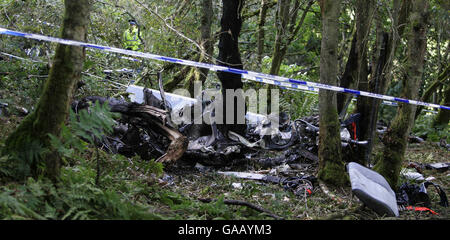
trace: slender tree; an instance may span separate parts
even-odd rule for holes
[[[448,125],[450,120],[450,110],[439,109],[439,111],[433,123],[434,126],[444,125]],[[450,85],[447,85],[444,92],[444,97],[441,103],[441,104],[446,106],[450,106]]]
[[[10,165],[15,167],[16,178],[21,178],[29,175],[36,176],[43,174],[52,179],[57,180],[62,162],[55,151],[45,152],[39,151],[43,149],[50,149],[50,144],[48,134],[59,136],[62,123],[65,121],[69,111],[69,104],[73,95],[74,87],[81,77],[85,53],[82,47],[58,44],[52,67],[35,111],[26,117],[15,131],[7,138],[5,147],[2,152],[2,155],[10,155],[12,161]],[[91,6],[90,0],[65,0],[65,12],[61,38],[79,41],[86,41],[87,31]]]
[[[341,158],[340,124],[338,119],[336,93],[324,90],[320,90],[319,95],[319,125],[320,129],[319,140],[319,163],[318,178],[326,182],[335,185],[344,185],[348,180],[345,170],[344,163]],[[322,37],[320,67],[320,83],[331,85],[336,85],[337,81],[336,77],[338,72],[338,62],[337,55],[338,51],[340,6],[341,0],[321,0],[320,3],[322,19]]]
[[[340,87],[353,88],[361,82],[362,85],[367,85],[368,79],[368,59],[367,61],[368,51],[367,45],[369,38],[370,27],[374,18],[374,14],[376,7],[376,0],[356,0],[356,31],[353,37],[352,43],[345,71],[341,80]],[[341,113],[346,111],[346,106],[351,99],[351,96],[342,94],[338,94],[338,112]]]
[[[213,13],[214,15],[212,4],[212,0],[202,0],[201,4],[202,14],[200,20],[201,24],[199,28],[200,32],[201,32],[200,45],[204,50],[200,54],[195,61],[204,62],[208,62],[207,60],[212,56],[214,49],[211,33],[211,29],[213,17]],[[200,81],[203,85],[208,75],[209,71],[208,69],[191,68],[190,72],[188,74],[187,83],[190,94],[194,97],[194,81]]]
[[[422,80],[427,41],[427,26],[429,18],[428,1],[424,0],[411,0],[412,8],[409,20],[407,36],[408,36],[407,51],[407,60],[405,64],[405,71],[402,78],[402,97],[408,99],[415,99],[418,97],[419,87]],[[415,105],[400,103],[397,114],[387,132],[383,138],[384,148],[382,156],[375,165],[374,169],[384,176],[394,190],[397,186],[401,165],[404,159],[407,144],[407,140],[414,121],[414,117],[416,109]]]
[[[258,67],[261,68],[262,60],[262,56],[264,52],[265,32],[265,25],[268,7],[268,0],[261,0],[261,7],[258,20],[258,28],[257,53],[257,57]]]
[[[221,28],[219,38],[219,49],[218,64],[224,66],[230,67],[238,69],[243,69],[243,66],[240,55],[238,41],[242,25],[241,11],[245,0],[223,0],[223,10],[221,20]],[[233,124],[218,124],[221,131],[225,134],[230,130],[239,134],[243,134],[245,130],[245,124],[238,124],[238,115],[237,117],[238,102],[243,102],[243,95],[238,93],[234,99],[227,99],[226,94],[227,90],[235,90],[242,89],[243,85],[241,75],[225,72],[219,72],[217,74],[222,85],[223,107],[223,121],[226,123],[227,115],[232,113],[227,111],[227,101],[233,102],[234,104],[233,108],[234,120]]]
[[[369,79],[367,68],[367,59],[361,54],[361,61],[357,69],[361,69],[358,74],[358,90],[367,91],[380,94],[385,94],[392,78],[392,71],[396,50],[404,31],[404,27],[407,23],[410,5],[410,0],[394,0],[392,18],[392,29],[389,34],[385,29],[381,15],[381,8],[376,9],[375,17],[377,29],[376,41],[373,52],[372,72]],[[354,160],[363,164],[369,164],[371,160],[371,154],[373,147],[377,120],[378,118],[379,106],[382,100],[365,97],[358,97],[356,112],[361,114],[360,124],[359,128],[360,130],[358,138],[361,140],[367,140],[369,144],[364,148],[359,148],[352,156]],[[364,3],[359,3],[359,8],[365,8]],[[364,37],[361,37],[360,43],[364,41]],[[364,48],[358,53],[363,54]]]
[[[298,13],[301,8],[300,1],[298,0],[293,1],[291,0],[279,0],[278,5],[278,9],[277,30],[272,57],[272,63],[270,71],[270,74],[274,75],[278,74],[280,70],[281,64],[286,54],[288,48],[294,40],[298,37],[298,33],[301,28],[303,24],[307,14],[310,10],[314,2],[315,1],[309,0],[306,4],[306,6],[303,11],[300,19],[297,23]]]
[[[450,76],[450,65],[448,65],[438,76],[426,89],[423,94],[421,98],[421,101],[426,102],[428,102],[433,94],[436,93],[437,89],[446,83],[445,82],[445,81],[449,81],[448,76]],[[424,108],[423,106],[418,106],[415,117],[416,120]],[[444,97],[445,99],[445,94]],[[447,103],[448,105],[448,100]]]
[[[298,37],[298,33],[302,26],[305,20],[307,14],[310,10],[314,2],[313,0],[308,0],[299,21],[297,21],[301,7],[300,0],[279,0],[277,6],[276,34],[272,56],[272,60],[271,67],[269,73],[272,75],[278,75],[281,67],[282,62],[286,55],[288,48],[294,40]],[[268,92],[267,105],[269,114],[272,110],[270,109],[271,95],[271,89],[275,89],[271,85],[267,85]]]

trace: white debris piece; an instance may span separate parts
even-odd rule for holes
[[[243,189],[243,187],[242,183],[232,183],[232,187],[236,189],[240,189],[239,190]]]
[[[421,181],[425,179],[423,175],[419,173],[412,169],[402,169],[400,173],[401,175],[407,179],[412,180]]]

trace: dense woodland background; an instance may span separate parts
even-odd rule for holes
[[[289,114],[291,119],[320,114],[321,127],[318,177],[332,186],[346,200],[337,204],[325,194],[319,192],[313,198],[299,199],[274,187],[248,183],[249,187],[234,192],[230,180],[216,175],[199,178],[194,174],[176,178],[174,185],[166,183],[163,164],[110,154],[94,147],[94,141],[80,140],[86,130],[101,129],[98,135],[111,130],[115,116],[102,106],[94,106],[99,114],[80,122],[68,111],[69,101],[89,96],[117,97],[124,94],[124,86],[132,80],[139,85],[158,89],[156,73],[163,71],[164,89],[169,92],[182,87],[193,93],[193,81],[202,81],[210,89],[221,83],[220,74],[181,65],[146,60],[138,63],[99,51],[64,47],[51,43],[0,35],[0,104],[8,104],[8,113],[0,112],[0,145],[2,149],[1,165],[0,218],[13,219],[264,219],[268,216],[246,208],[226,205],[223,199],[233,197],[256,202],[289,219],[375,219],[382,218],[369,210],[359,208],[349,194],[348,181],[344,168],[345,162],[356,161],[366,164],[376,162],[375,169],[384,175],[394,189],[403,181],[399,174],[402,166],[414,161],[448,162],[449,151],[435,142],[450,141],[449,125],[450,112],[444,110],[384,105],[378,100],[362,98],[350,102],[349,95],[322,92],[318,95],[306,92],[282,90],[280,110]],[[450,48],[449,2],[439,0],[424,1],[414,0],[349,0],[333,1],[293,0],[251,0],[239,1],[185,0],[181,1],[163,0],[87,0],[79,1],[43,0],[18,1],[0,0],[0,27],[31,33],[69,38],[107,46],[122,47],[122,34],[128,27],[129,18],[137,21],[144,44],[143,51],[177,58],[219,64],[223,61],[219,44],[224,33],[221,21],[226,4],[235,3],[242,23],[237,40],[242,68],[296,79],[329,84],[450,106],[449,57]],[[343,119],[353,112],[364,113],[360,137],[371,141],[370,150],[347,155],[341,152],[338,137],[338,118]],[[52,88],[51,79],[71,79],[70,88],[61,87],[65,100],[51,99],[56,87],[45,97],[45,91]],[[51,117],[52,113],[63,112],[60,122],[46,122],[61,127],[43,126],[36,132],[36,123]],[[376,136],[376,120],[389,126],[388,134],[380,141]],[[426,140],[421,147],[411,149],[407,142],[410,133]],[[115,73],[108,79],[104,70],[139,69],[130,76]],[[27,114],[45,108],[40,101],[50,103],[62,102],[61,111],[53,105],[46,113]],[[201,196],[214,196],[220,201],[202,204],[195,200]],[[266,85],[244,81],[243,88],[270,88]],[[437,181],[448,190],[448,176],[444,174]],[[403,218],[424,219],[429,215],[405,214]],[[442,207],[440,217],[448,218],[447,210]],[[24,127],[27,121],[34,123],[33,128]],[[63,31],[63,25],[66,30],[72,28],[82,32]],[[78,79],[84,83],[77,87]]]

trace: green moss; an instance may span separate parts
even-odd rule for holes
[[[384,146],[383,154],[378,157],[376,165],[374,166],[374,170],[384,176],[392,188],[396,190],[401,167],[402,162],[403,162],[407,144],[407,137],[409,134],[409,123],[408,119],[405,115],[413,116],[407,109],[403,109],[404,112],[400,112],[394,120],[391,127],[384,137],[383,140]],[[409,106],[404,106],[404,108],[409,108]]]
[[[318,178],[327,183],[332,185],[339,186],[344,186],[348,184],[349,183],[349,179],[346,173],[344,164],[343,163],[331,162],[325,162],[323,167],[319,170],[318,174]]]
[[[322,114],[323,118],[320,123],[321,127],[319,136],[320,140],[319,151],[319,157],[320,161],[319,166],[318,177],[322,180],[330,184],[338,186],[342,186],[348,183],[348,177],[345,170],[345,165],[342,160],[341,153],[341,142],[339,124],[337,116],[337,112],[335,108],[330,108],[327,110],[331,111],[327,114]]]
[[[383,155],[379,155],[379,158],[373,169],[375,171],[381,174],[387,181],[390,184],[391,188],[396,189],[399,178],[399,176],[401,168],[401,164],[403,161],[403,154],[399,153],[398,150],[392,149],[385,149]]]
[[[29,133],[33,133],[32,125],[34,120],[34,115],[30,115],[25,118],[19,126],[7,139],[4,147],[1,152],[1,156],[8,156],[7,161],[2,163],[1,168],[5,170],[10,173],[10,177],[17,179],[23,179],[27,176],[32,175],[36,172],[36,168],[41,147],[36,139]]]

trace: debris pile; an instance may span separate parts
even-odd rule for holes
[[[220,171],[216,173],[237,178],[276,184],[300,197],[311,196],[319,184],[314,175],[318,165],[318,156],[319,116],[310,116],[292,121],[287,114],[280,114],[278,124],[273,125],[272,116],[264,116],[251,113],[247,113],[247,130],[243,136],[229,130],[225,137],[215,124],[174,123],[170,117],[175,114],[181,117],[187,107],[192,114],[196,106],[201,105],[201,116],[192,117],[214,117],[214,108],[212,102],[189,98],[160,91],[130,85],[128,89],[132,102],[113,98],[89,97],[73,102],[72,109],[76,112],[89,106],[89,102],[100,101],[100,103],[108,102],[112,112],[121,113],[122,117],[118,120],[112,135],[104,138],[102,144],[113,153],[117,153],[130,157],[138,155],[145,160],[155,159],[168,165],[182,161],[190,163],[201,173],[205,173],[219,166],[223,170],[244,163],[248,169],[242,172]],[[399,193],[395,193],[383,177],[372,170],[352,162],[347,165],[353,192],[364,204],[379,214],[398,217],[400,210],[419,209],[418,196],[424,207],[429,206],[429,202],[423,194],[429,185],[434,185],[441,197],[441,205],[448,205],[445,194],[439,186],[427,181],[418,188],[414,186],[402,186]],[[359,141],[359,114],[354,114],[341,123],[341,138],[343,147],[366,147],[367,141]],[[420,170],[425,168],[446,171],[449,166],[448,162],[439,164],[414,165],[418,172],[410,173],[420,176]],[[385,132],[386,126],[379,125],[377,129],[380,136]],[[242,183],[234,183],[233,187],[238,190],[244,187]],[[253,165],[260,169],[269,169],[256,172],[248,168]],[[421,178],[416,180],[431,180]]]

